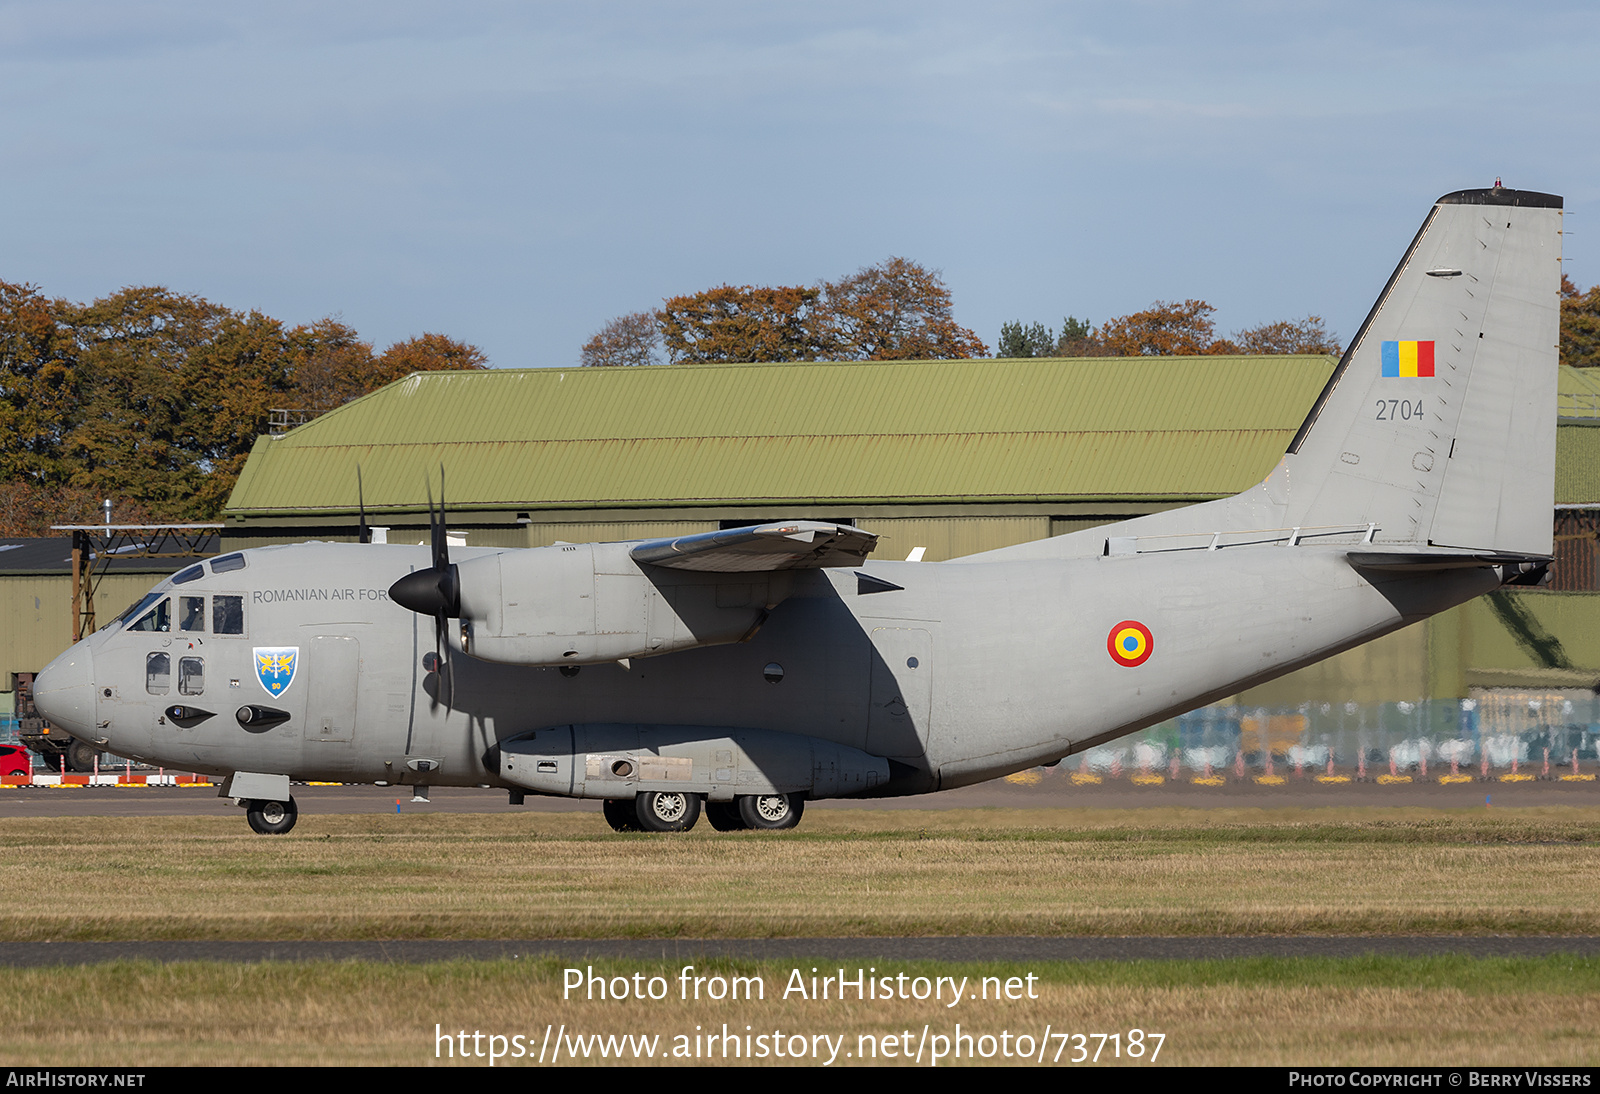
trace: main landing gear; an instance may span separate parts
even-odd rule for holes
[[[603,811],[606,819],[613,829],[620,832],[644,831],[653,832],[680,832],[690,830],[698,820],[701,812],[701,795],[685,792],[641,792],[632,800],[608,799],[603,802]]]
[[[670,832],[687,831],[696,823],[702,808],[701,796],[684,792],[644,792],[632,800],[606,799],[603,804],[604,816],[613,829],[620,832]],[[803,814],[804,798],[801,794],[744,795],[731,802],[705,802],[703,808],[708,820],[716,831],[759,830],[793,829]]]

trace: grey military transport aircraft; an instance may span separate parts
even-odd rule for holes
[[[430,546],[317,543],[262,547],[216,557],[176,573],[112,623],[58,657],[36,678],[36,702],[52,723],[124,757],[227,777],[220,793],[241,803],[255,832],[285,833],[296,823],[293,780],[502,787],[515,805],[528,793],[599,799],[616,830],[683,831],[704,812],[718,830],[790,828],[809,799],[919,794],[969,784],[1066,757],[1378,637],[1503,585],[1545,581],[1551,557],[1562,199],[1500,187],[1447,194],[1436,203],[1280,462],[1262,483],[1236,496],[940,563],[868,561],[876,537],[857,527],[798,520],[661,540],[506,549],[448,548],[442,494]]]

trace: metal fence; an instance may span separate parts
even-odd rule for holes
[[[1067,762],[1070,769],[1102,776],[1234,777],[1287,774],[1368,777],[1394,775],[1479,777],[1515,774],[1556,777],[1600,771],[1600,698],[1588,690],[1533,691],[1485,689],[1465,698],[1358,704],[1307,703],[1291,708],[1220,706],[1201,708],[1133,736],[1094,748]]]

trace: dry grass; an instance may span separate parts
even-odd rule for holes
[[[1156,1064],[1392,1065],[1594,1064],[1600,1057],[1593,1032],[1600,1020],[1600,960],[1365,959],[1045,964],[1029,967],[903,965],[887,971],[941,976],[1038,975],[1037,999],[1003,1003],[969,1000],[952,1010],[932,1002],[815,1002],[781,998],[781,987],[799,962],[706,964],[698,972],[762,976],[767,986],[765,1001],[684,1004],[676,999],[678,966],[654,962],[612,963],[599,972],[659,974],[671,982],[673,995],[663,1002],[561,1000],[562,966],[552,961],[459,962],[410,967],[350,963],[238,966],[199,963],[164,966],[136,963],[56,970],[14,970],[0,988],[0,1021],[6,1030],[0,1064],[134,1067],[167,1064],[373,1064],[414,1066],[463,1062],[436,1057],[435,1029],[521,1036],[535,1058],[548,1022],[570,1033],[656,1035],[657,1053],[682,1045],[692,1052],[695,1028],[842,1037],[838,1065],[859,1064],[860,1036],[886,1037],[909,1029],[914,1050],[926,1025],[932,1035],[1018,1033],[1147,1031],[1167,1034]],[[1045,1054],[1049,1063],[1062,1042],[1050,1039]],[[1101,1062],[1126,1064],[1105,1047]],[[1061,1064],[1076,1054],[1076,1042],[1068,1042]]]
[[[1494,813],[1421,809],[898,811],[814,810],[796,832],[618,836],[588,814],[305,816],[291,836],[273,839],[249,835],[240,818],[0,820],[12,863],[0,899],[0,940],[145,939],[735,937],[1005,934],[1600,933],[1593,881],[1600,858],[1600,808],[1551,807]]]

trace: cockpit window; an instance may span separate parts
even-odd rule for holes
[[[225,573],[245,568],[246,564],[244,557],[240,552],[213,558],[210,563],[211,570],[215,574]]]
[[[180,571],[172,577],[173,584],[183,584],[199,579],[204,576],[204,570],[203,566],[199,564]]]
[[[213,597],[212,626],[212,633],[219,635],[243,635],[243,596],[218,595]]]
[[[205,628],[205,598],[201,596],[183,596],[178,598],[179,604],[179,627],[182,632],[203,632]]]
[[[111,626],[128,618],[137,616],[151,605],[161,598],[162,593],[152,592],[128,607],[113,620]]]
[[[171,603],[170,599],[163,598],[160,603],[128,627],[128,631],[159,632],[168,632],[171,628]]]

